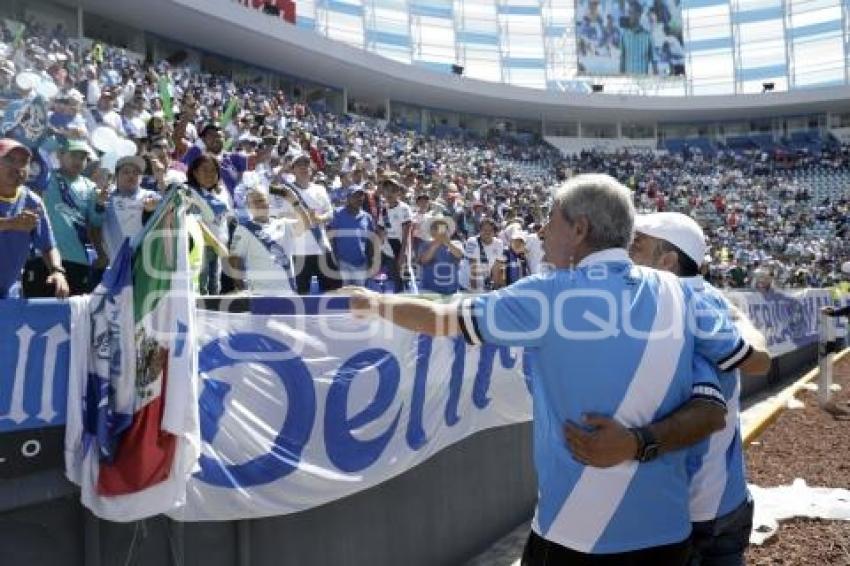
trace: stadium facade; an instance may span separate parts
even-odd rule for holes
[[[31,13],[46,21],[62,22],[69,33],[124,46],[142,58],[170,58],[201,71],[233,73],[233,79],[278,88],[337,112],[357,110],[423,133],[483,135],[494,129],[526,135],[542,135],[567,152],[592,147],[676,148],[683,143],[707,149],[730,142],[769,147],[775,142],[795,138],[805,144],[831,134],[842,141],[850,140],[850,93],[847,52],[847,4],[836,0],[741,1],[692,0],[681,7],[688,69],[685,77],[600,77],[577,79],[573,2],[468,0],[418,0],[298,1],[295,26],[236,0],[62,0],[58,2],[6,1],[0,15],[19,18]],[[604,92],[583,92],[576,85],[600,84]],[[463,77],[452,72],[452,65],[463,67]]]

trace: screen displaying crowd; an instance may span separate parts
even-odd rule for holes
[[[693,213],[711,240],[704,274],[724,287],[828,286],[840,279],[839,268],[848,251],[844,239],[847,199],[812,202],[812,192],[766,154],[723,152],[716,156],[637,153],[604,154],[591,152],[566,158],[542,140],[530,143],[495,134],[485,139],[440,138],[418,134],[380,120],[333,114],[275,92],[234,84],[230,78],[195,72],[161,62],[140,64],[121,51],[97,43],[79,55],[60,27],[49,31],[31,21],[24,34],[5,27],[0,62],[0,103],[5,107],[1,134],[22,144],[0,143],[0,182],[9,185],[0,212],[9,224],[0,237],[17,250],[0,270],[0,298],[90,292],[125,239],[139,233],[173,183],[187,184],[192,190],[192,216],[199,227],[192,255],[199,293],[309,294],[357,284],[385,292],[456,293],[496,289],[545,268],[541,242],[553,187],[561,179],[580,172],[606,172],[632,188],[639,211],[671,210]],[[681,34],[679,5],[660,2],[635,8],[666,33]],[[801,157],[795,167],[844,169],[848,164],[848,150],[836,145],[816,159]],[[620,18],[624,3],[603,7],[591,1],[578,25]],[[28,160],[27,198],[13,203],[22,161]],[[806,229],[815,218],[830,225],[832,237],[814,237]]]
[[[631,75],[684,76],[686,69],[682,28],[682,9],[680,0],[576,0],[576,33],[579,74],[591,75]]]

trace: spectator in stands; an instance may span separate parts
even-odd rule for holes
[[[291,259],[286,249],[288,241],[304,232],[310,221],[307,212],[301,207],[297,206],[297,199],[293,192],[284,197],[293,205],[296,212],[296,220],[269,217],[269,197],[261,187],[253,187],[248,190],[246,198],[250,218],[241,219],[234,232],[230,247],[229,261],[235,289],[249,291],[254,294],[267,295],[292,295],[296,292],[295,275]]]
[[[347,198],[346,206],[337,208],[331,221],[328,226],[328,232],[335,258],[339,264],[340,278],[344,285],[364,286],[380,262],[380,247],[376,233],[376,226],[370,214],[362,209],[366,191],[361,186],[350,189]]]
[[[341,286],[338,268],[327,234],[326,226],[332,220],[334,212],[326,189],[321,185],[311,182],[312,175],[310,155],[299,152],[293,155],[292,162],[293,183],[290,190],[294,193],[296,200],[288,200],[283,212],[292,219],[299,213],[295,208],[304,207],[310,221],[308,229],[292,240],[289,249],[294,261],[297,290],[299,295],[310,294],[312,278],[316,276],[319,290],[323,292],[337,289]]]
[[[96,107],[89,110],[91,119],[88,124],[88,131],[93,132],[97,126],[107,126],[111,128],[118,134],[124,136],[124,132],[122,120],[120,114],[114,110],[114,94],[112,90],[107,87],[101,90]]]
[[[492,219],[482,218],[481,223],[480,233],[467,239],[464,248],[465,261],[460,274],[460,284],[466,291],[477,292],[487,291],[493,289],[492,273],[498,262],[503,256],[504,246],[502,240],[496,238],[497,225]]]
[[[502,256],[494,267],[493,274],[493,288],[500,288],[508,286],[531,274],[527,251],[527,234],[516,225],[515,229],[510,231],[508,237],[509,243]]]
[[[41,199],[25,185],[31,153],[29,149],[14,140],[3,138],[0,142],[0,248],[5,256],[0,264],[0,299],[21,298],[21,280],[22,270],[32,248],[40,252],[48,274],[43,287],[52,290],[54,295],[59,298],[68,297],[69,290],[49,220]]]
[[[229,240],[229,225],[234,219],[232,200],[229,193],[221,184],[219,162],[214,155],[205,153],[198,156],[191,162],[187,173],[188,185],[193,189],[194,199],[200,218],[204,222],[218,242],[205,246],[200,276],[200,295],[217,295],[221,293],[222,263],[217,251],[222,246],[226,247]]]
[[[148,218],[152,215],[161,199],[158,193],[141,188],[140,184],[142,172],[145,166],[145,161],[140,156],[130,156],[119,159],[115,167],[116,188],[109,196],[103,222],[103,234],[104,246],[111,262],[115,257],[126,238],[133,238],[140,233]]]
[[[242,173],[247,170],[247,158],[239,153],[223,152],[225,140],[221,127],[213,124],[208,124],[201,130],[199,140],[190,148],[182,158],[182,162],[188,166],[200,155],[205,152],[215,157],[219,162],[219,168],[221,172],[221,179],[232,197],[235,188],[240,182]]]
[[[429,235],[429,239],[420,241],[418,245],[418,260],[421,270],[421,282],[419,287],[421,291],[449,295],[457,293],[459,289],[459,265],[464,256],[463,243],[456,238],[453,220],[447,217],[433,215],[425,218],[423,228]]]
[[[58,95],[54,102],[54,111],[50,114],[49,123],[52,130],[60,137],[74,139],[85,139],[88,134],[86,122],[81,113],[83,102],[83,98],[79,91],[72,89],[66,93]]]
[[[764,268],[757,268],[752,275],[752,281],[753,289],[761,293],[768,293],[772,290],[773,278],[769,270]]]
[[[108,194],[97,191],[94,183],[82,174],[93,152],[85,141],[72,139],[64,142],[59,151],[60,168],[51,172],[43,197],[45,206],[54,234],[71,295],[77,295],[90,292],[99,281],[99,275],[108,264],[108,256],[102,245],[101,224]],[[25,281],[25,293],[31,297],[53,296],[53,289],[45,288],[41,283],[47,279],[41,260],[31,260],[26,269],[31,272]],[[88,249],[91,245],[96,255],[93,270],[89,257]]]
[[[412,246],[417,249],[420,243],[430,238],[429,234],[425,228],[428,218],[433,212],[430,197],[427,193],[421,193],[415,197],[415,208],[412,212],[412,235],[413,239]]]
[[[382,265],[385,270],[388,279],[393,285],[394,292],[399,293],[404,291],[404,283],[402,277],[409,251],[413,216],[410,206],[401,200],[406,189],[397,178],[392,176],[386,178],[382,181],[383,193],[386,197],[385,205],[381,210],[381,215],[378,222],[379,232],[383,240],[382,253]]]

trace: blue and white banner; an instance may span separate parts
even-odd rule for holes
[[[203,382],[200,399],[203,448],[199,471],[190,483],[185,508],[171,516],[183,520],[221,520],[279,515],[308,509],[361,491],[409,470],[447,446],[481,430],[531,419],[530,399],[524,377],[523,349],[467,347],[461,338],[431,338],[407,332],[383,321],[355,321],[350,314],[292,315],[265,316],[198,311],[199,368]]]
[[[727,297],[747,315],[756,327],[764,333],[771,356],[775,358],[818,341],[818,316],[820,308],[834,303],[828,289],[806,289],[804,290],[793,290],[771,291],[766,293],[756,292],[727,292]]]
[[[344,297],[291,301],[281,309],[282,299],[251,299],[252,314],[198,310],[198,340],[201,377],[200,406],[202,453],[198,469],[190,483],[187,505],[178,518],[189,520],[217,520],[285,514],[313,507],[368,488],[406,471],[450,445],[482,429],[530,420],[531,414],[522,349],[468,347],[459,339],[421,337],[380,321],[354,321],[346,311]],[[68,302],[0,300],[0,466],[0,479],[62,466],[62,429],[66,422],[70,328]],[[767,293],[729,293],[729,297],[764,332],[773,357],[816,342],[818,309],[832,302],[827,289]]]
[[[64,425],[66,421],[66,407],[69,359],[69,304],[50,300],[27,301],[10,299],[0,301],[0,402],[0,479],[25,475],[42,469],[59,467],[63,460]]]

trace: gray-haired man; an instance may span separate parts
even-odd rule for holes
[[[671,412],[691,398],[694,386],[692,369],[695,352],[726,370],[752,363],[753,351],[725,314],[705,303],[673,275],[633,265],[626,250],[632,239],[634,212],[629,190],[605,175],[581,175],[558,188],[545,235],[546,258],[556,268],[549,273],[527,277],[504,289],[465,299],[454,305],[439,305],[407,297],[385,296],[361,290],[353,291],[352,308],[356,315],[377,314],[407,329],[431,335],[463,335],[469,343],[525,347],[534,360],[535,375],[531,381],[534,406],[534,454],[539,490],[538,506],[522,563],[526,565],[594,562],[603,559],[610,563],[685,564],[689,550],[690,527],[685,453],[671,451],[645,463],[630,461],[605,469],[587,466],[569,452],[560,433],[563,422],[579,422],[588,413],[608,414],[640,435],[657,415]]]

